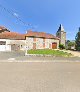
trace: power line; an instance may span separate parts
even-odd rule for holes
[[[32,24],[24,22],[13,10],[10,10],[6,8],[2,5],[0,3],[0,7],[6,11],[7,12],[14,17],[20,22],[24,24],[26,26],[30,26],[32,28],[30,29],[35,29],[32,25]]]

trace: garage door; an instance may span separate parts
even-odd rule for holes
[[[52,49],[57,49],[57,43],[52,43]]]
[[[6,45],[0,45],[0,51],[5,51],[6,49]]]
[[[12,44],[11,46],[11,50],[14,51],[20,50],[20,45],[16,44]]]

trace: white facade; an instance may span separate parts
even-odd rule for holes
[[[0,51],[12,51],[13,44],[14,46],[14,50],[18,49],[17,48],[17,46],[19,46],[19,50],[25,50],[25,40],[16,40],[4,39],[0,39],[0,44],[1,42],[0,47]],[[5,44],[4,45],[4,43],[5,43]]]
[[[10,40],[6,39],[0,39],[0,44],[1,42],[0,47],[0,51],[11,51],[11,46],[9,45],[8,44]],[[4,45],[4,43],[5,43],[5,44]]]
[[[6,46],[4,45],[0,45],[0,51],[5,51],[6,50]]]

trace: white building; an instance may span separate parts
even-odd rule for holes
[[[11,32],[9,31],[3,27],[1,27],[0,30],[0,51],[6,51],[19,50],[25,50],[25,35],[14,32]],[[3,28],[4,28],[4,29],[3,30]],[[1,31],[1,29],[2,29],[2,30]]]
[[[12,51],[19,50],[34,49],[58,49],[59,45],[59,40],[61,40],[57,37],[51,34],[46,33],[42,32],[37,32],[29,31],[25,34],[20,34],[15,32],[11,32],[5,28],[3,27],[1,27],[0,30],[0,51]]]

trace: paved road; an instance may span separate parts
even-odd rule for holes
[[[49,62],[45,63],[29,63],[25,62],[27,63],[0,63],[0,92],[80,92],[80,65],[79,61],[78,63],[54,63],[50,62],[49,64]]]

